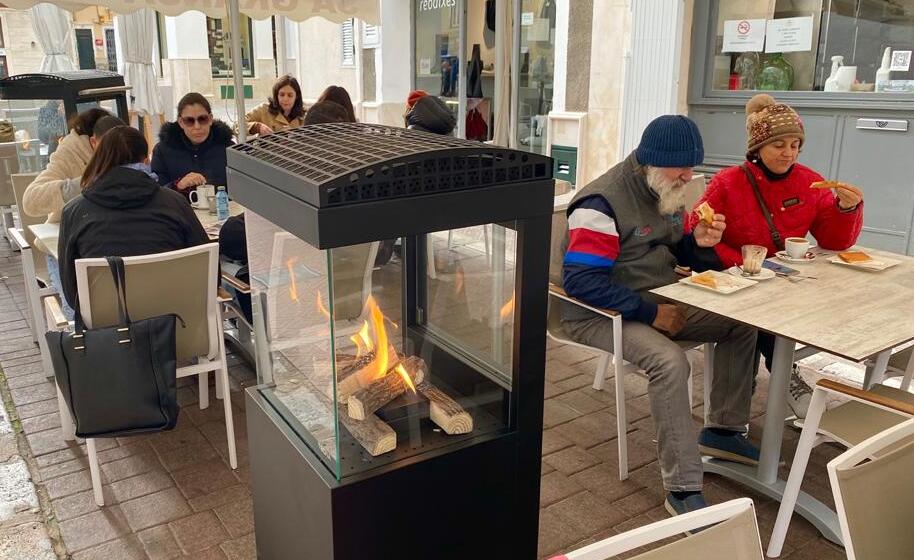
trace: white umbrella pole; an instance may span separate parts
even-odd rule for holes
[[[227,0],[226,4],[229,18],[231,38],[231,53],[233,73],[238,135],[239,142],[246,142],[247,128],[244,118],[245,112],[243,72],[243,68],[241,48],[239,0]]]

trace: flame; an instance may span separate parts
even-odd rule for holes
[[[330,318],[330,314],[324,305],[322,301],[322,297],[320,292],[318,289],[316,296],[316,302],[317,308],[320,314],[327,318]]]
[[[289,288],[289,292],[291,300],[297,302],[299,301],[298,292],[296,282],[296,278],[295,274],[293,270],[293,266],[297,260],[297,257],[291,257],[286,262],[286,267],[289,273],[290,281]]]
[[[373,344],[368,333],[369,326],[366,320],[356,335],[352,335],[350,338],[356,346],[357,350],[357,357],[361,357],[365,353],[371,351],[373,348]]]
[[[500,313],[500,317],[502,321],[507,322],[513,315],[515,307],[515,295],[513,294],[509,301],[501,307]]]
[[[414,393],[416,393],[416,389],[408,373],[401,363],[394,369],[403,379],[407,387]]]
[[[463,292],[465,283],[465,276],[462,268],[458,267],[455,273],[455,284],[454,282],[455,290],[455,294],[459,294]]]
[[[380,378],[387,374],[389,360],[388,349],[389,345],[386,330],[384,324],[385,319],[383,314],[372,296],[369,296],[366,304],[370,312],[370,317],[372,328],[376,341],[376,359],[373,363],[377,365],[374,378]]]

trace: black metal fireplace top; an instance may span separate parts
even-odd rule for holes
[[[552,179],[552,160],[548,157],[450,137],[374,124],[339,123],[303,126],[261,137],[230,148],[228,155],[228,167],[255,178],[318,208],[345,206],[394,198],[413,197],[452,191],[483,188],[528,181]]]
[[[111,87],[123,87],[125,84],[123,76],[114,72],[95,70],[75,70],[50,73],[30,73],[16,75],[0,80],[0,98],[7,99],[34,99],[61,98],[61,88],[73,91]]]

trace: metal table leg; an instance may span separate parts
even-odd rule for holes
[[[764,430],[760,452],[759,466],[755,468],[737,463],[708,458],[704,458],[704,470],[726,477],[745,485],[775,500],[780,500],[784,492],[786,481],[777,478],[787,405],[786,400],[788,385],[793,363],[794,342],[777,336],[774,349],[772,369],[767,400]],[[811,522],[826,539],[838,544],[842,544],[840,528],[835,512],[823,503],[801,491],[797,500],[795,511]]]

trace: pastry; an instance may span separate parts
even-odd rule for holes
[[[832,181],[826,180],[824,181],[815,182],[810,185],[810,188],[819,189],[826,189],[839,188],[841,185],[841,183],[837,181]]]
[[[713,274],[709,271],[691,276],[691,281],[692,283],[708,287],[714,289],[718,289],[718,284],[716,279]]]
[[[855,263],[866,262],[872,260],[870,256],[865,253],[861,251],[851,251],[845,252],[838,253],[839,258],[843,261],[847,263]]]
[[[715,213],[713,209],[706,201],[701,204],[694,210],[699,218],[700,222],[710,226],[713,222]]]

